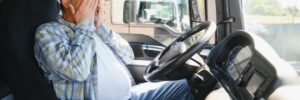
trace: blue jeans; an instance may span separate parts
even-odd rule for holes
[[[129,100],[194,100],[194,96],[190,93],[190,89],[186,80],[179,80],[177,81],[168,81],[151,83],[151,82],[144,83],[134,86],[133,87],[131,91],[131,99]]]

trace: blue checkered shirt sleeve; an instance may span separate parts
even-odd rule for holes
[[[74,31],[74,38],[72,39],[65,35],[65,30],[54,23],[49,23],[42,25],[38,28],[36,32],[35,49],[35,53],[38,59],[36,60],[42,60],[38,62],[42,62],[46,67],[46,69],[67,80],[80,82],[84,81],[89,77],[92,59],[95,52],[93,48],[94,43],[93,42],[93,37],[92,37],[94,33],[92,29],[93,25],[91,20],[85,20],[77,24]]]

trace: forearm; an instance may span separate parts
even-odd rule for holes
[[[68,37],[63,37],[64,31],[60,31],[54,28],[50,28],[44,27],[38,29],[36,37],[36,44],[37,48],[40,48],[35,52],[40,52],[41,55],[44,60],[44,62],[50,70],[63,78],[73,81],[83,81],[89,76],[90,72],[92,58],[94,54],[94,52],[93,45],[94,45],[92,36],[93,36],[92,26],[92,22],[90,21],[83,21],[76,26],[75,33],[75,37],[72,39],[66,38]]]

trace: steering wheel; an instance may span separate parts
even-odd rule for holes
[[[186,61],[187,61],[195,54],[201,51],[208,42],[211,37],[215,34],[216,26],[217,25],[213,22],[209,22],[209,21],[200,24],[194,27],[182,35],[180,36],[175,40],[164,50],[150,63],[146,69],[144,74],[144,78],[148,81],[152,81],[153,82],[158,81],[173,80],[177,80],[190,77],[191,76],[200,69],[198,68],[200,67],[190,66],[185,66]],[[193,44],[188,48],[184,42],[190,39],[188,38],[196,35],[199,35],[196,42]],[[204,30],[204,34],[200,32]]]

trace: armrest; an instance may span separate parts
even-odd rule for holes
[[[164,46],[154,45],[147,44],[137,43],[130,43],[130,44],[133,49],[136,61],[137,60],[153,60],[159,53],[165,49],[165,47]]]
[[[153,45],[149,45],[145,44],[143,45],[142,46],[143,50],[147,50],[156,51],[160,52],[166,48],[163,46]]]

